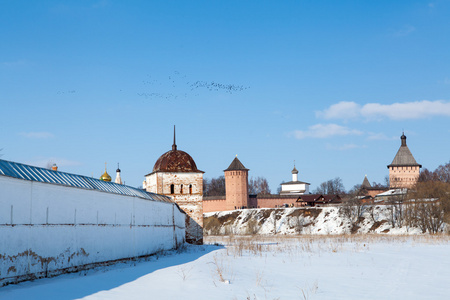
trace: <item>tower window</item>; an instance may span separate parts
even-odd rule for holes
[[[180,194],[183,194],[183,184],[181,184],[180,189]]]
[[[170,189],[171,194],[174,194],[174,184],[171,184]]]
[[[192,184],[190,184],[189,187],[189,194],[192,194]]]

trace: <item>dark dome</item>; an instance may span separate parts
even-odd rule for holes
[[[165,153],[157,160],[155,164],[152,172],[203,172],[198,170],[196,165],[193,159],[190,155],[183,151],[178,150],[174,149]]]

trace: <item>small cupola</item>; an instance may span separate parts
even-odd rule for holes
[[[295,160],[294,163],[294,167],[291,173],[292,173],[292,181],[294,182],[298,181],[298,169],[297,171],[295,164]]]
[[[105,170],[104,174],[100,177],[100,180],[108,182],[111,182],[111,177],[107,172],[106,165],[106,161],[105,164]]]
[[[403,131],[401,138],[401,146],[406,146],[406,135],[405,137],[404,133]]]
[[[119,184],[123,184],[121,178],[121,171],[119,167],[119,162],[118,165],[116,172],[116,176],[115,183]]]

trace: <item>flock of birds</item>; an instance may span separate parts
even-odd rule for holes
[[[223,84],[212,81],[213,82],[197,81],[195,83],[191,84],[191,90],[199,88],[205,88],[210,91],[217,91],[222,90],[226,92],[231,94],[233,92],[241,91],[245,90],[249,88],[241,85],[227,84]]]
[[[136,94],[138,96],[147,99],[170,100],[174,100],[182,98],[194,97],[198,96],[200,91],[215,92],[224,92],[230,94],[243,91],[249,89],[250,87],[241,85],[229,84],[225,84],[213,81],[200,81],[190,82],[186,80],[186,75],[182,75],[177,71],[175,71],[167,77],[167,80],[160,80],[152,78],[152,76],[148,75],[146,80],[141,80],[146,89],[152,90],[151,92],[145,91]],[[70,90],[66,91],[59,91],[56,93],[60,95],[65,94],[73,94],[77,92],[74,90]],[[171,90],[171,92],[166,93],[156,92],[159,90]]]
[[[186,75],[181,75],[177,70],[167,77],[167,81],[162,81],[155,79],[148,75],[148,79],[142,81],[143,84],[150,87],[155,90],[155,89],[176,88],[181,92],[177,93],[142,92],[136,94],[147,99],[157,99],[174,100],[180,98],[186,98],[194,96],[198,96],[199,88],[210,92],[223,92],[231,94],[234,92],[239,92],[250,88],[246,86],[231,84],[225,84],[213,81],[209,82],[205,81],[200,81],[190,82],[186,80]]]
[[[69,94],[73,94],[77,92],[74,90],[70,90],[68,91],[58,91],[57,94],[67,94],[65,93]]]

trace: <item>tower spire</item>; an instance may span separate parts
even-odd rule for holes
[[[177,150],[176,140],[176,136],[175,125],[174,126],[174,133],[173,142],[172,149],[173,151]]]

